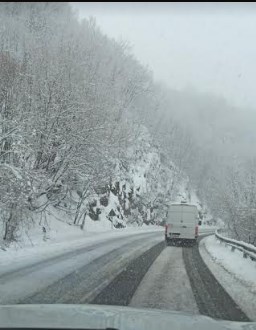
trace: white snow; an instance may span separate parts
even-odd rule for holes
[[[192,291],[182,256],[182,249],[178,247],[166,247],[151,266],[142,280],[131,301],[129,306],[136,307],[153,308],[185,312],[193,314],[199,314],[198,308]]]
[[[228,231],[223,235],[224,234],[220,234],[220,236],[227,237],[230,241],[231,242],[235,243],[238,242],[244,246],[244,247],[248,247],[256,251],[256,247],[254,245],[241,241],[236,240],[229,237],[228,235]]]
[[[73,226],[61,221],[51,218],[49,233],[47,233],[47,240],[44,242],[41,227],[36,226],[33,230],[30,230],[30,236],[23,240],[22,245],[19,244],[13,245],[5,251],[0,248],[0,273],[16,269],[36,262],[45,260],[51,257],[59,255],[69,251],[75,250],[79,248],[84,247],[97,242],[101,242],[109,240],[113,238],[131,236],[143,233],[144,232],[164,231],[163,227],[155,226],[148,226],[144,225],[140,227],[136,226],[132,226],[121,229],[111,228],[111,221],[93,221],[89,218],[84,230],[82,230],[78,227]]]
[[[22,176],[17,168],[8,164],[4,163],[5,164],[0,164],[0,167],[8,169],[12,172],[17,179],[22,180]]]
[[[64,254],[65,258],[58,258],[52,262],[47,263],[42,265],[42,267],[35,265],[28,270],[24,269],[11,269],[10,265],[1,269],[2,275],[0,272],[0,304],[12,304],[33,294],[40,291],[58,280],[75,271],[77,272],[82,267],[88,264],[94,260],[112,251],[117,250],[127,243],[132,243],[130,247],[122,254],[121,258],[117,258],[116,262],[111,262],[105,266],[99,267],[98,272],[105,271],[104,276],[105,280],[104,283],[118,274],[125,266],[127,262],[141,254],[162,240],[162,236],[160,232],[150,233],[148,236],[145,231],[140,231],[140,235],[135,235],[131,230],[130,234],[111,236],[87,242],[88,251],[81,253],[76,253],[69,255]],[[98,288],[97,275],[94,282],[90,282],[93,289]],[[34,261],[40,261],[41,255],[38,255],[39,259],[35,258]],[[86,243],[81,246],[86,248]]]
[[[199,229],[199,235],[207,234],[212,233],[213,233],[219,228],[215,226],[205,225],[200,225],[198,231]]]
[[[236,249],[233,253],[230,247],[225,247],[225,243],[221,243],[213,236],[206,238],[205,242],[206,248],[216,262],[220,264],[228,271],[233,274],[238,279],[243,282],[252,289],[252,292],[256,293],[256,263],[249,258],[247,259],[243,258],[242,252]]]
[[[229,294],[247,315],[251,319],[255,321],[256,319],[256,263],[249,258],[245,259],[240,251],[236,250],[232,252],[230,247],[226,247],[224,243],[221,244],[213,235],[204,239],[200,243],[200,252],[206,264],[215,277]]]

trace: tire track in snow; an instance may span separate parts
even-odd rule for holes
[[[147,272],[149,268],[154,261],[162,251],[165,246],[165,242],[160,242],[145,252],[140,256],[132,261],[110,284],[91,301],[92,304],[117,305],[127,306],[132,298],[133,295],[142,279]]]
[[[179,311],[197,314],[198,310],[192,291],[188,277],[186,273],[185,267],[182,256],[182,248],[167,246],[158,257],[152,265],[140,284],[131,301],[130,306],[135,307],[155,308],[169,310]]]
[[[189,277],[191,285],[198,308],[200,313],[216,319],[219,319],[235,321],[243,321],[247,322],[251,320],[246,315],[228,294],[210,271],[204,262],[199,252],[198,245],[191,248],[183,248],[183,257],[187,273]]]
[[[24,299],[19,300],[19,303],[26,304],[69,303],[87,303],[97,295],[97,288],[100,287],[101,289],[109,283],[113,278],[117,276],[132,259],[159,242],[159,235],[152,234],[132,240],[125,244],[123,242],[119,247],[108,252],[95,259],[88,264],[83,266],[38,292]]]
[[[101,242],[84,247],[49,259],[14,271],[6,273],[0,277],[0,304],[11,304],[31,296],[43,290],[53,283],[56,283],[67,276],[71,273],[79,273],[81,268],[86,266],[98,258],[119,249],[126,244],[136,242],[134,241],[142,242],[139,244],[143,245],[143,242],[153,240],[158,238],[158,242],[161,239],[158,233],[145,233],[137,235],[124,237],[119,237],[114,239]]]

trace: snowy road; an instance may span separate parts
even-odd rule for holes
[[[130,305],[133,307],[141,307],[152,308],[167,309],[195,313],[199,313],[191,288],[183,260],[182,253],[182,248],[178,247],[173,247],[167,246],[156,260],[142,281],[131,301]]]
[[[88,303],[112,305],[129,305],[135,307],[142,307],[175,310],[195,314],[199,313],[220,319],[247,321],[247,317],[225,291],[211,273],[201,257],[197,246],[193,247],[187,247],[166,246],[163,240],[163,232],[159,231],[121,237],[117,237],[93,244],[59,256],[54,257],[14,271],[0,274],[0,304],[25,303]]]
[[[113,237],[105,241],[98,242],[58,256],[17,269],[4,273],[0,273],[0,303],[3,304],[22,302],[28,302],[32,303],[37,301],[53,303],[58,301],[79,302],[80,298],[71,296],[75,286],[80,288],[81,283],[88,287],[87,293],[93,289],[104,279],[105,282],[115,276],[125,265],[128,262],[162,240],[162,232],[151,232],[133,235],[118,237]],[[98,278],[101,269],[104,269],[104,277]],[[84,277],[88,277],[86,283],[83,282]],[[68,290],[72,291],[68,296]]]
[[[216,319],[221,319],[237,321],[249,321],[248,317],[245,314],[224,289],[212,274],[204,262],[199,252],[198,246],[191,248],[183,248],[183,258],[188,276],[190,280],[191,287],[200,313]]]
[[[190,247],[186,247],[166,246],[152,264],[146,271],[140,270],[145,275],[137,288],[131,298],[130,292],[132,280],[136,280],[134,265],[128,268],[124,271],[105,289],[91,302],[96,304],[127,305],[134,307],[156,308],[160,309],[180,311],[195,314],[201,314],[220,319],[238,321],[249,321],[249,319],[232,298],[230,297],[211,273],[201,257],[198,246]],[[139,267],[142,261],[134,262],[135,266]],[[153,258],[149,253],[145,258]]]

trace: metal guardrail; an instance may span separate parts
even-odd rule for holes
[[[242,252],[244,258],[250,257],[252,259],[250,260],[256,261],[256,247],[250,246],[243,242],[234,240],[234,239],[227,238],[219,234],[218,229],[215,232],[215,237],[221,242],[225,242],[225,245],[231,246],[231,251],[235,251],[235,249],[236,249]]]

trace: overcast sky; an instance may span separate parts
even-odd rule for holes
[[[168,86],[175,89],[194,88],[199,91],[214,93],[225,97],[231,104],[256,108],[256,3],[141,3],[117,3],[85,2],[83,3],[72,3],[73,7],[77,10],[80,17],[86,17],[93,16],[104,33],[117,39],[121,38],[129,41],[133,48],[133,52],[140,62],[149,66],[154,73],[155,79],[165,82]]]

